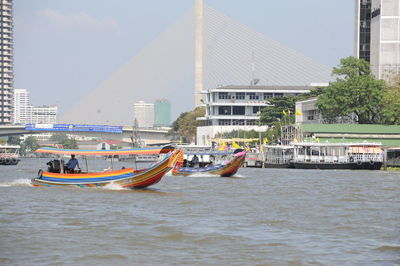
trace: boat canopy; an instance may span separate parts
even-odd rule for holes
[[[154,154],[167,153],[175,149],[171,146],[165,147],[156,147],[144,148],[130,149],[108,150],[86,150],[64,149],[60,149],[49,147],[42,147],[37,149],[34,153],[46,153],[50,154],[69,155],[73,154],[76,155],[87,155],[91,156],[102,155],[108,156],[106,155],[133,155]]]

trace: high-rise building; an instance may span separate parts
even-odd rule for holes
[[[160,99],[155,101],[154,106],[154,125],[157,126],[169,126],[171,123],[170,119],[171,109],[171,105],[169,101],[165,99]]]
[[[154,104],[150,103],[145,103],[144,101],[140,101],[134,104],[134,116],[135,126],[137,127],[146,128],[153,127],[154,125]]]
[[[31,123],[38,124],[52,124],[56,123],[58,107],[56,105],[48,106],[42,106],[36,107],[30,105],[29,94],[28,90],[22,89],[15,89],[13,99],[13,118],[14,124],[20,124],[22,125]]]
[[[371,0],[355,0],[356,4],[356,8],[355,9],[356,13],[355,26],[355,54],[357,58],[363,59],[370,62],[370,46],[371,24]]]
[[[355,54],[357,58],[361,58],[370,62],[372,71],[376,78],[383,79],[389,81],[392,76],[400,73],[400,0],[356,0]]]
[[[10,124],[12,121],[12,108],[13,86],[13,4],[12,0],[0,0],[0,35],[1,33],[0,40],[0,125],[5,124]]]
[[[15,89],[14,91],[13,104],[13,123],[16,124],[24,124],[29,123],[30,119],[30,115],[31,107],[29,101],[29,92],[25,89]]]

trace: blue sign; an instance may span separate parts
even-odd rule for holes
[[[74,132],[92,132],[113,133],[123,133],[123,128],[122,126],[118,126],[96,125],[87,125],[67,124],[26,124],[25,126],[25,130],[30,131],[51,131]]]

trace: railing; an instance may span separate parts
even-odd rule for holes
[[[324,155],[326,156],[320,155],[297,155],[294,159],[295,162],[304,162],[319,163],[323,162],[330,163],[342,163],[363,162],[382,162],[383,160],[383,155],[381,154],[353,154],[351,155]]]
[[[277,164],[288,164],[293,158],[293,156],[291,155],[274,155],[266,154],[266,158],[265,161],[266,163]]]

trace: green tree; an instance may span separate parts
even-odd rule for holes
[[[385,91],[383,98],[382,103],[381,122],[384,124],[389,124],[400,125],[400,75],[396,75],[390,86],[389,85]]]
[[[273,106],[268,106],[262,109],[261,114],[261,124],[273,125],[280,121],[286,120],[284,122],[290,123],[294,122],[294,116],[290,116],[289,113],[294,114],[295,104],[297,97],[295,96],[283,96],[279,97],[274,97],[269,99],[269,103]],[[286,115],[283,115],[285,111]]]
[[[183,113],[179,116],[177,120],[173,122],[171,132],[170,130],[171,134],[177,134],[185,140],[183,141],[189,142],[194,141],[196,134],[197,127],[203,125],[203,122],[197,120],[196,121],[197,117],[201,117],[205,116],[205,108],[203,107],[197,107],[192,111]]]
[[[37,148],[38,150],[39,146],[38,142],[36,138],[32,136],[29,136],[22,142],[21,147],[21,154],[24,155],[31,153],[33,153]]]
[[[262,124],[273,125],[277,125],[277,123],[289,124],[294,123],[295,119],[295,102],[300,101],[306,100],[310,98],[316,97],[324,92],[322,88],[316,88],[307,93],[305,93],[295,96],[280,96],[271,98],[267,101],[273,106],[267,106],[261,110],[261,120]],[[286,113],[286,115],[283,114]]]
[[[20,145],[21,143],[21,141],[20,136],[9,136],[7,142],[8,144],[13,145]]]
[[[53,134],[50,139],[58,144],[62,144],[65,149],[77,149],[78,147],[77,142],[74,138],[70,138],[65,134]]]
[[[375,79],[371,74],[369,63],[364,60],[351,57],[341,59],[339,67],[333,69],[332,73],[339,76],[335,82],[331,82],[329,86],[318,98],[316,105],[323,117],[329,122],[336,122],[338,117],[346,116],[354,113],[357,118],[357,122],[361,124],[366,124],[379,123],[382,106],[382,102],[384,91],[386,86],[384,81]]]

